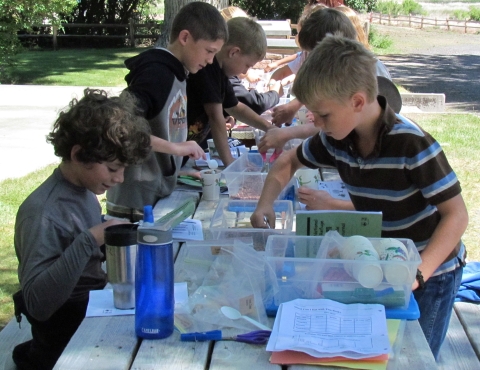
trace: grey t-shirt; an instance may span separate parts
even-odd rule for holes
[[[59,168],[29,196],[19,208],[16,219],[14,241],[16,254],[19,261],[18,274],[28,312],[39,321],[45,321],[68,300],[74,301],[87,298],[90,290],[101,289],[106,285],[106,276],[101,267],[102,254],[93,236],[88,229],[101,222],[101,208],[95,195],[85,188],[73,185],[64,178]]]

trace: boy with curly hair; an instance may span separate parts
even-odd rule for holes
[[[135,101],[127,94],[109,99],[104,91],[86,89],[82,100],[72,100],[67,111],[61,112],[46,140],[53,145],[55,154],[61,158],[61,163],[47,179],[27,197],[19,208],[16,218],[14,240],[16,254],[19,262],[18,273],[21,290],[14,295],[15,312],[26,316],[31,325],[33,339],[14,347],[12,358],[19,369],[51,369],[85,316],[90,290],[103,289],[106,284],[106,275],[100,266],[104,256],[100,248],[104,243],[104,228],[120,222],[113,220],[102,223],[100,205],[96,196],[123,181],[123,174],[127,165],[141,162],[150,152],[150,130],[145,119],[135,114]]]

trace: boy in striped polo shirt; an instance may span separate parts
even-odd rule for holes
[[[328,36],[314,49],[297,74],[292,92],[314,114],[314,124],[322,130],[319,134],[312,136],[296,149],[286,152],[278,158],[267,176],[263,192],[251,220],[254,227],[265,227],[264,216],[274,223],[273,202],[298,168],[305,166],[316,168],[323,166],[335,166],[347,188],[356,211],[379,211],[383,212],[382,237],[407,238],[414,240],[422,259],[417,277],[412,287],[421,312],[419,321],[435,358],[445,337],[456,293],[460,284],[466,253],[461,238],[468,224],[468,215],[462,196],[459,182],[438,142],[412,121],[395,113],[378,93],[375,72],[375,57],[358,42],[338,36]]]

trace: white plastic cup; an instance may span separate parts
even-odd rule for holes
[[[320,181],[320,174],[318,169],[303,168],[296,170],[295,177],[296,177],[298,181],[300,186],[305,186],[312,189],[317,190],[318,190],[318,184]]]
[[[362,263],[345,263],[345,268],[346,272],[361,284],[364,288],[375,288],[383,281],[383,271],[379,263],[379,257],[377,252],[370,241],[366,237],[356,235],[346,238],[340,250],[340,255],[342,259],[349,260],[362,261]]]
[[[393,285],[401,285],[410,283],[410,272],[407,265],[401,263],[408,261],[408,251],[405,245],[400,240],[389,238],[377,240],[372,243],[379,255],[380,261],[389,261],[383,264],[383,270],[386,281]]]
[[[200,171],[201,178],[202,184],[202,191],[203,195],[202,196],[204,200],[218,200],[220,193],[220,184],[221,170],[216,170],[209,169]]]
[[[300,123],[301,124],[305,124],[309,122],[309,120],[307,117],[308,109],[303,105],[298,111],[297,113],[298,119]]]

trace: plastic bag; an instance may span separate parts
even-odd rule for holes
[[[221,306],[228,306],[237,309],[242,315],[246,315],[264,325],[268,325],[263,299],[264,295],[270,295],[273,291],[272,286],[266,291],[265,276],[266,266],[263,254],[254,250],[251,244],[247,244],[236,239],[231,246],[221,246],[217,254],[201,284],[189,298],[190,317],[194,331],[206,331],[215,329],[234,328],[245,330],[252,330],[259,329],[244,319],[233,320],[226,317],[221,311]]]

